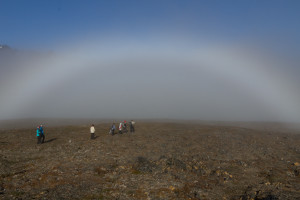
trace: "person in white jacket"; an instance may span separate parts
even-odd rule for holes
[[[119,127],[119,134],[120,134],[124,133],[122,132],[123,128],[123,124],[124,123],[120,122]]]
[[[91,138],[91,139],[95,139],[95,128],[93,123],[90,128]]]

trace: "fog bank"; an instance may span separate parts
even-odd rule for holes
[[[155,118],[199,120],[248,121],[300,121],[300,97],[298,76],[299,70],[280,58],[267,55],[241,45],[231,45],[223,43],[213,43],[198,41],[183,41],[165,39],[145,41],[105,39],[98,39],[70,45],[57,50],[53,53],[21,60],[12,59],[8,62],[0,61],[0,91],[1,95],[0,104],[0,119],[29,118],[104,118],[108,119],[121,118],[131,118],[138,119]]]

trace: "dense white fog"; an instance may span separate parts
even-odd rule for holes
[[[0,119],[23,118],[36,118],[40,117],[53,118],[151,118],[248,121],[300,121],[300,109],[299,70],[293,62],[277,56],[271,51],[267,52],[261,48],[251,48],[246,45],[235,45],[226,43],[188,40],[157,39],[147,40],[119,40],[107,39],[87,41],[65,46],[50,53],[19,52],[9,56],[2,56],[0,63]]]

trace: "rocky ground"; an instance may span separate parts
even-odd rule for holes
[[[0,130],[0,199],[147,199],[262,199],[268,200],[283,199],[300,199],[300,132],[253,129],[234,126],[181,123],[171,123],[137,122],[136,133],[111,136],[108,132],[109,124],[103,123],[96,124],[96,140],[90,140],[89,125],[77,125],[61,127],[45,127],[46,143],[40,145],[36,145],[35,129]]]

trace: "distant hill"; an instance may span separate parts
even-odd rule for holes
[[[7,45],[4,45],[0,44],[0,57],[9,55],[10,54],[14,54],[12,53],[16,52],[16,50]]]
[[[23,50],[14,48],[8,45],[0,44],[0,69],[5,69],[9,68],[10,69],[25,66],[26,63],[31,63],[38,60],[48,57],[51,53],[43,51],[37,50],[39,51],[27,49]]]
[[[11,48],[7,45],[1,45],[0,43],[0,50],[11,50]]]

